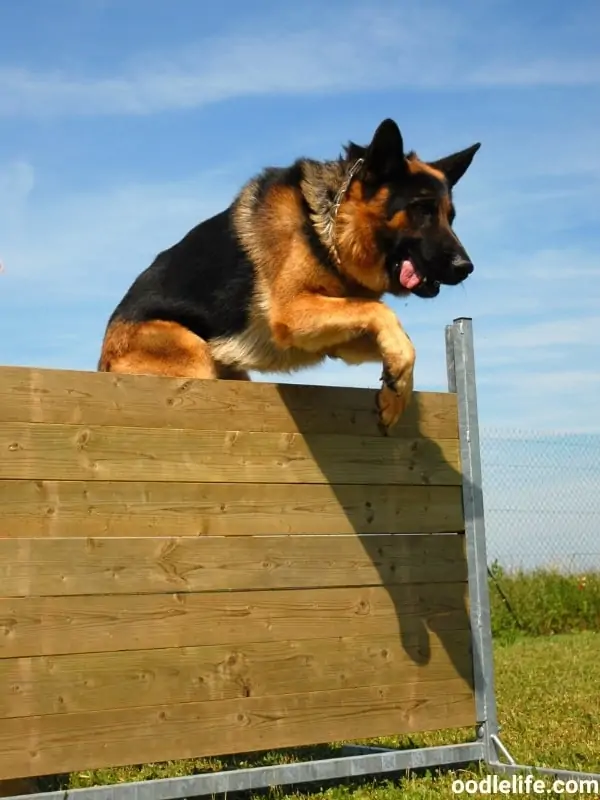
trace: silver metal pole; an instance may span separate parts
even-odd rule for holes
[[[487,559],[479,431],[472,322],[471,318],[458,318],[446,330],[447,360],[449,390],[457,394],[463,486],[463,499],[469,580],[470,612],[473,648],[474,688],[478,728],[477,735],[484,743],[487,762],[494,760],[496,754],[492,738],[498,734],[497,710],[496,706],[489,592],[487,573],[488,568]]]

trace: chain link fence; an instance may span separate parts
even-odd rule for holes
[[[481,428],[483,483],[489,563],[498,562],[504,570],[550,568],[570,573],[600,570],[600,434],[543,434],[529,431]]]

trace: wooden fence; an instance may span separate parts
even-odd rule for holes
[[[373,390],[167,379],[21,368],[0,368],[0,779],[41,775],[100,767],[271,749],[474,725],[475,715],[456,395],[421,392],[390,438],[377,432]]]

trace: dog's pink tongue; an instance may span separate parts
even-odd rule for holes
[[[414,266],[410,260],[406,260],[402,262],[399,277],[399,283],[405,288],[409,290],[419,285],[421,281],[415,270]]]

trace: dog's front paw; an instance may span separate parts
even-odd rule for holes
[[[376,397],[380,430],[385,434],[395,425],[406,410],[412,398],[413,386],[414,361],[410,361],[399,371],[394,375],[386,364],[381,377],[383,384]]]

